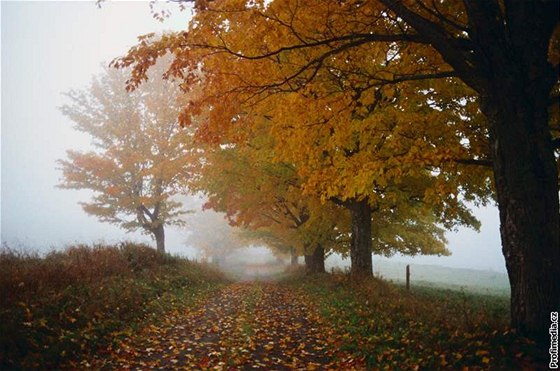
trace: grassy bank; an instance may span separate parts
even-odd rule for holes
[[[334,347],[349,351],[372,369],[452,369],[456,370],[479,369],[533,369],[544,360],[532,342],[518,336],[508,328],[509,310],[509,300],[505,297],[475,294],[425,287],[407,291],[404,287],[373,278],[356,281],[342,274],[293,278],[287,283],[296,287],[319,307],[324,318],[332,327]]]
[[[123,243],[116,246],[73,246],[61,252],[52,252],[44,257],[3,249],[0,253],[0,356],[0,369],[47,369],[63,367],[78,367],[77,361],[102,353],[121,337],[131,333],[139,323],[149,321],[149,316],[158,317],[172,310],[187,306],[197,298],[218,288],[225,280],[222,275],[209,266],[158,253],[148,246],[129,243]]]

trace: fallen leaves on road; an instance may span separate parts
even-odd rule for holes
[[[317,370],[340,369],[364,369],[363,360],[353,358],[330,346],[336,343],[334,331],[322,322],[318,313],[302,296],[301,291],[294,291],[285,286],[272,283],[237,283],[229,286],[196,307],[179,312],[171,313],[158,324],[152,324],[122,342],[109,359],[99,361],[97,366],[124,369],[162,368],[167,369],[211,369],[220,370],[257,369],[275,370],[294,369]]]

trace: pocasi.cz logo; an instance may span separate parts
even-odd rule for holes
[[[550,317],[551,321],[551,325],[549,330],[550,338],[550,349],[549,347],[550,358],[549,369],[558,369],[559,358],[558,349],[558,312],[551,312]]]

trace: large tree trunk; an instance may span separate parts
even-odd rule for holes
[[[560,310],[560,220],[558,186],[558,174],[549,124],[548,107],[551,90],[557,78],[557,73],[547,61],[548,43],[552,27],[558,20],[558,5],[552,6],[527,2],[510,3],[507,10],[508,24],[501,39],[495,36],[496,31],[489,28],[484,29],[485,23],[474,24],[478,29],[478,44],[485,58],[480,60],[488,66],[484,79],[487,83],[479,90],[482,110],[489,120],[495,183],[499,207],[502,245],[511,287],[511,325],[522,333],[545,344],[549,341],[550,312]],[[488,9],[476,7],[475,12]]]
[[[372,244],[371,225],[372,211],[367,199],[359,201],[348,201],[344,204],[351,210],[352,239],[351,248],[351,275],[358,276],[373,276],[372,263]]]
[[[500,214],[500,229],[503,253],[505,258],[511,287],[511,325],[522,333],[538,340],[546,341],[550,324],[550,312],[560,309],[560,222],[557,171],[548,124],[546,104],[548,100],[548,88],[540,89],[533,83],[533,90],[522,81],[518,81],[512,76],[510,81],[502,80],[499,90],[488,96],[482,98],[483,110],[490,122],[495,181]]]
[[[503,2],[482,0],[463,2],[468,16],[468,51],[451,37],[442,36],[443,27],[435,27],[430,22],[392,0],[380,0],[415,28],[442,56],[455,70],[459,77],[480,94],[481,108],[489,120],[495,183],[500,215],[500,229],[503,251],[511,285],[511,325],[522,333],[546,344],[549,340],[550,312],[560,309],[560,221],[557,171],[549,128],[547,107],[551,90],[558,77],[557,72],[548,61],[549,40],[558,22],[559,1],[517,1]]]
[[[156,241],[156,247],[157,251],[161,253],[165,253],[165,239],[164,226],[160,224],[159,226],[152,230],[152,232]]]
[[[319,243],[315,248],[311,254],[305,254],[305,260],[306,270],[312,273],[325,273],[325,268],[324,259],[325,261],[324,253],[324,249]]]

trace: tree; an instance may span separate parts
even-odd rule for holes
[[[261,134],[252,137],[248,146],[220,145],[205,148],[198,180],[190,184],[194,189],[204,192],[209,199],[205,206],[220,212],[225,212],[231,225],[248,230],[244,235],[251,239],[258,239],[272,249],[289,250],[292,256],[307,255],[306,264],[310,270],[317,273],[324,272],[324,250],[329,248],[333,239],[335,219],[339,218],[336,205],[322,205],[319,199],[303,198],[299,187],[297,175],[293,167],[284,163],[273,163],[270,158],[270,153],[266,138]]]
[[[320,181],[321,189],[337,187],[356,187],[355,181],[348,181],[345,176],[336,176],[338,171],[348,172],[347,168],[332,166],[334,152],[348,149],[338,146],[330,154],[327,142],[332,139],[332,135],[322,136],[310,131],[307,136],[317,138],[312,145],[298,139],[302,136],[282,132],[282,135],[273,135],[275,127],[268,122],[272,119],[258,119],[254,120],[236,119],[243,129],[242,141],[235,135],[236,143],[227,142],[230,137],[222,132],[220,145],[206,148],[198,186],[209,198],[208,206],[220,211],[226,212],[233,224],[257,230],[275,246],[288,247],[304,255],[307,266],[313,271],[324,271],[324,256],[330,249],[346,254],[350,248],[353,275],[372,275],[372,251],[388,254],[398,251],[404,253],[446,254],[442,229],[435,225],[439,219],[433,214],[433,203],[417,201],[426,186],[426,181],[415,179],[409,174],[408,179],[401,178],[401,186],[379,185],[386,177],[376,177],[376,188],[369,191],[367,185],[356,194],[355,188],[350,196],[343,194],[345,201],[334,201],[331,193],[322,203],[315,189],[309,192],[315,182]],[[298,153],[319,152],[326,161],[309,161],[317,165],[312,181],[301,177],[302,172],[297,168],[302,163],[300,158],[296,156],[285,162],[279,162],[274,154],[289,146],[288,152]],[[470,215],[459,208],[452,213],[457,220],[457,213],[465,225],[474,223]],[[354,214],[354,205],[362,205],[369,211],[365,218],[357,218]],[[353,243],[342,243],[344,236],[351,232]],[[305,124],[308,119],[296,113],[294,118]],[[281,139],[290,137],[297,140],[287,143]],[[347,221],[352,213],[352,229]],[[376,234],[372,243],[372,223]],[[289,127],[293,121],[284,116]],[[380,225],[387,226],[386,231],[380,231]],[[303,162],[309,170],[313,167]],[[371,161],[366,161],[365,166],[371,165]],[[411,190],[404,189],[406,184]]]
[[[552,88],[559,79],[554,67],[548,60],[549,45],[554,29],[558,27],[560,5],[559,1],[518,1],[504,2],[479,0],[465,1],[454,17],[448,12],[442,14],[436,9],[420,5],[410,5],[391,0],[381,0],[389,9],[437,51],[458,77],[478,92],[482,111],[488,120],[495,182],[500,213],[502,245],[511,286],[511,324],[522,332],[544,340],[548,337],[549,314],[560,306],[560,222],[558,190],[558,170],[556,165],[555,150],[550,132],[548,108]]]
[[[136,63],[136,84],[141,80],[156,50],[170,50],[176,53],[176,63],[169,73],[182,74],[188,65],[195,66],[204,58],[207,71],[215,67],[211,59],[218,55],[234,73],[215,75],[228,81],[236,88],[229,91],[261,99],[263,94],[302,90],[323,71],[331,72],[331,65],[345,61],[344,52],[358,50],[375,57],[384,51],[409,61],[380,69],[341,70],[348,75],[348,84],[354,85],[356,78],[367,77],[366,89],[422,80],[438,81],[439,89],[451,89],[457,78],[477,92],[480,109],[486,117],[490,159],[500,213],[502,245],[511,285],[511,325],[523,333],[542,340],[547,338],[548,314],[560,306],[560,220],[558,190],[557,140],[552,140],[548,108],[553,87],[558,81],[558,59],[549,58],[550,46],[558,36],[559,1],[520,1],[472,0],[441,2],[414,0],[342,1],[338,2],[278,0],[269,3],[238,1],[197,1],[197,14],[188,32],[140,45],[119,62],[125,65]],[[196,82],[196,76],[190,73],[183,76],[189,84]],[[253,77],[236,72],[244,69],[253,71]],[[472,158],[466,161],[475,164],[480,159]]]
[[[57,162],[61,165],[63,178],[59,187],[69,189],[89,189],[95,193],[90,202],[81,203],[85,212],[98,218],[103,222],[113,223],[129,232],[139,229],[155,238],[158,252],[165,252],[165,240],[164,225],[183,225],[181,215],[185,213],[180,202],[173,200],[173,196],[183,191],[185,183],[191,172],[189,151],[190,133],[179,126],[177,118],[181,105],[178,99],[181,95],[177,85],[160,79],[165,67],[162,61],[157,67],[147,83],[134,92],[126,92],[125,85],[129,71],[106,69],[102,75],[94,79],[88,90],[72,91],[66,94],[70,102],[61,108],[62,112],[74,122],[75,129],[91,136],[92,151],[86,152],[71,150],[67,152],[68,158]]]
[[[205,259],[211,258],[213,262],[226,261],[228,256],[237,250],[250,245],[252,242],[242,237],[240,230],[229,225],[224,214],[219,213],[208,210],[197,212],[190,216],[186,224],[186,228],[190,231],[186,240],[186,244],[195,248],[200,252]]]
[[[477,119],[468,114],[470,96],[465,92],[464,102],[455,102],[452,97],[434,93],[430,87],[419,83],[396,89],[376,89],[374,96],[364,97],[356,86],[346,86],[343,75],[318,73],[317,78],[306,86],[302,92],[287,92],[269,97],[257,110],[253,104],[249,109],[254,117],[259,110],[266,117],[277,144],[273,151],[277,159],[297,165],[306,193],[317,194],[325,200],[331,200],[347,208],[352,216],[351,274],[372,274],[372,245],[371,222],[375,224],[396,215],[392,220],[404,230],[410,218],[406,218],[402,210],[408,210],[410,217],[425,215],[417,221],[427,235],[436,229],[432,224],[439,222],[449,229],[458,224],[478,228],[478,223],[464,204],[465,199],[484,203],[491,190],[486,169],[467,167],[462,162],[484,156]],[[345,68],[352,70],[368,67],[364,62],[354,66],[351,60],[364,60],[351,55],[345,56]],[[245,116],[237,121],[247,128],[252,124]],[[441,122],[446,122],[446,130],[435,130]],[[388,64],[385,56],[380,62],[372,59],[371,63]],[[436,232],[433,245],[438,245]],[[426,218],[430,209],[432,217]]]

